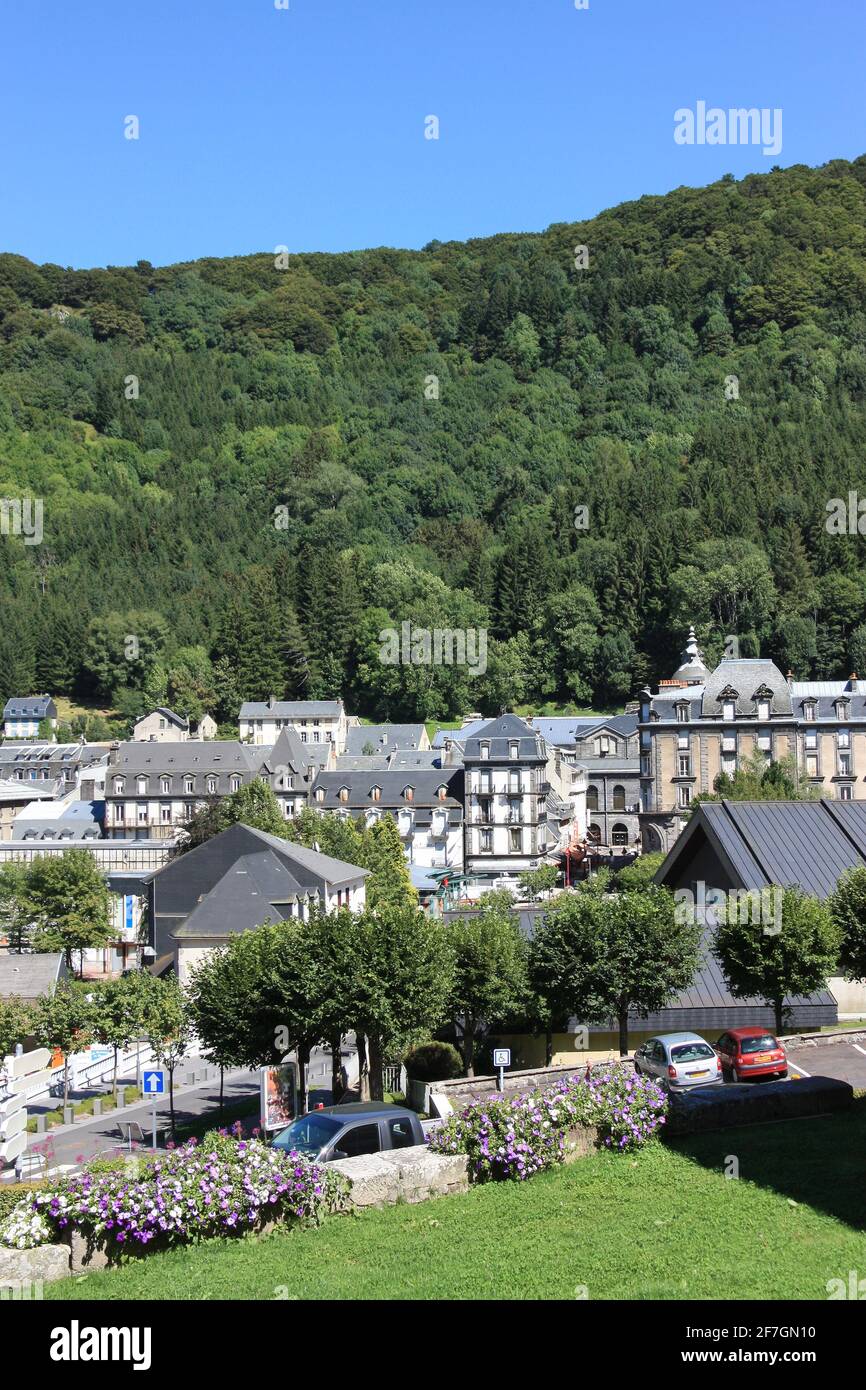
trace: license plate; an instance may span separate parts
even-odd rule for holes
[[[707,1068],[705,1069],[699,1070],[688,1073],[689,1076],[701,1076],[709,1074],[709,1069]]]
[[[763,1063],[772,1060],[771,1055],[766,1053],[764,1054],[757,1054],[754,1059],[755,1063]]]

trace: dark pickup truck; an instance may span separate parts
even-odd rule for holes
[[[307,1112],[277,1134],[271,1142],[274,1147],[289,1151],[295,1150],[311,1160],[326,1162],[423,1144],[425,1140],[424,1130],[416,1113],[404,1107],[380,1102],[361,1102],[323,1107]]]

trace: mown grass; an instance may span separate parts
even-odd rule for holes
[[[499,1184],[476,1188],[465,1195],[331,1219],[320,1228],[288,1232],[262,1240],[218,1241],[149,1256],[120,1270],[64,1281],[45,1289],[53,1299],[411,1299],[575,1299],[585,1290],[589,1299],[825,1299],[827,1281],[866,1268],[866,1192],[862,1178],[866,1145],[866,1105],[862,1100],[847,1115],[745,1128],[652,1145],[631,1158],[601,1153],[538,1176],[525,1185]],[[739,1179],[725,1177],[734,1158],[739,1166]]]

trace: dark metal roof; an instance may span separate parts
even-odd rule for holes
[[[655,876],[658,883],[675,887],[696,843],[706,838],[735,886],[750,889],[771,886],[794,887],[823,900],[833,892],[842,873],[851,868],[866,866],[866,803],[859,801],[839,802],[823,799],[814,801],[702,802],[696,807],[687,826]]]
[[[365,747],[369,744],[375,752],[390,752],[397,748],[410,749],[418,749],[424,737],[425,727],[423,723],[413,724],[399,724],[385,723],[378,725],[365,725],[350,727],[347,732],[346,753],[350,755],[361,755]]]
[[[517,762],[544,762],[548,758],[544,738],[521,718],[513,714],[506,714],[486,724],[464,742],[464,761],[482,761],[481,744],[489,744],[489,759],[483,760],[493,762],[510,760],[510,745],[516,742],[518,746]]]

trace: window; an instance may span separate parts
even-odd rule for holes
[[[733,700],[725,700],[723,703],[723,719],[727,721],[731,721],[735,719],[736,715],[736,702]]]
[[[511,759],[517,759],[519,755],[519,743],[515,741],[509,743],[509,755]]]
[[[678,787],[678,804],[681,809],[689,806],[691,802],[691,789],[688,785],[684,785]]]
[[[318,788],[316,791],[316,798],[317,802],[322,803],[325,799],[325,788]]]
[[[480,743],[480,757],[484,760],[489,759],[490,743],[485,741]]]
[[[804,703],[803,709],[804,717],[807,721],[815,721],[816,717],[816,706],[814,702],[809,701]]]
[[[391,1139],[391,1146],[395,1149],[414,1146],[416,1141],[409,1118],[396,1118],[388,1121],[388,1127]]]
[[[480,833],[480,853],[491,853],[493,848],[492,829],[482,829]]]
[[[852,787],[849,785],[842,785],[839,789],[839,800],[848,800],[852,799]]]
[[[347,1131],[338,1138],[332,1151],[335,1157],[338,1152],[350,1158],[380,1152],[379,1128],[377,1124],[358,1125]]]
[[[185,794],[190,794],[194,792],[194,777],[190,776],[184,777],[184,790]]]
[[[114,780],[114,794],[119,796],[123,794],[124,790],[124,778],[119,777]],[[20,780],[21,776],[20,771],[15,774]]]
[[[217,792],[217,779],[214,775],[207,778],[207,793],[214,796]]]
[[[813,730],[806,730],[804,737],[805,746],[806,750],[812,750],[817,749],[817,731]]]
[[[839,752],[839,775],[844,776],[851,776],[851,756],[849,752]]]
[[[850,731],[847,729],[839,729],[837,733],[837,741],[839,749],[846,749],[850,748]]]
[[[521,822],[522,818],[522,802],[520,798],[510,798],[508,804],[508,818],[510,823],[517,824]]]
[[[678,775],[686,777],[691,776],[691,765],[690,754],[680,754],[678,758]],[[620,807],[615,806],[614,809],[625,809],[624,806]]]
[[[160,819],[161,823],[171,823],[171,803],[167,804],[161,804],[160,809]]]
[[[483,822],[491,821],[491,807],[492,805],[490,797],[480,797],[478,800],[478,819]]]
[[[509,852],[513,854],[520,854],[522,851],[522,830],[519,828],[511,828],[509,831]]]
[[[370,794],[371,799],[378,802],[381,798],[381,788],[375,784],[371,789]]]
[[[597,845],[601,843],[601,829],[596,823],[591,823],[587,831],[589,841]]]
[[[510,794],[519,793],[520,789],[520,773],[517,771],[509,771],[508,784],[508,790]]]
[[[230,791],[233,793],[239,791],[241,784],[241,778],[235,775],[230,778],[229,783]]]
[[[491,775],[489,770],[484,770],[479,774],[478,785],[478,790],[483,794],[490,793],[491,789]]]
[[[757,704],[758,719],[763,720],[768,720],[770,717],[770,701],[765,699],[760,699]]]
[[[137,814],[136,816],[138,824],[147,824],[148,818],[148,809],[146,804],[138,804],[136,810]]]
[[[589,811],[598,811],[599,807],[599,799],[598,788],[593,785],[589,785],[587,792],[586,804]]]
[[[161,794],[166,795],[170,793],[171,789],[171,781],[169,777],[162,777],[160,780],[160,788]]]
[[[612,830],[611,841],[613,846],[627,846],[629,841],[627,826],[621,823],[615,823]]]
[[[690,748],[690,737],[688,733],[682,733],[677,735],[677,742],[678,750],[688,752]]]
[[[437,790],[437,796],[440,801],[444,801],[447,797],[447,787],[444,785],[440,785]]]
[[[681,703],[676,706],[676,716],[678,722],[688,722],[689,709],[688,705],[684,703]]]
[[[818,775],[818,764],[817,753],[806,753],[806,773],[808,778],[816,778]]]
[[[139,777],[137,780],[137,793],[140,795],[146,795],[148,790],[148,781],[146,777]]]
[[[349,787],[341,787],[339,793],[339,798],[341,802],[347,802],[349,799]]]
[[[624,786],[618,784],[613,787],[613,810],[626,810],[626,799]]]
[[[408,785],[403,792],[404,799],[409,802],[413,801],[414,797],[414,788],[410,785]]]

